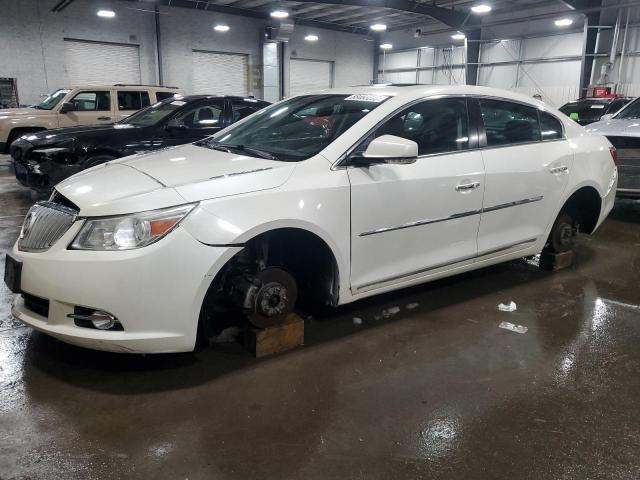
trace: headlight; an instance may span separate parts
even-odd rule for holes
[[[88,218],[69,248],[84,250],[125,250],[143,247],[158,241],[174,229],[185,216],[194,208],[195,204],[181,206],[120,216],[96,218]]]

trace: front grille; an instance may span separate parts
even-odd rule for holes
[[[39,202],[31,207],[25,218],[18,242],[18,249],[22,251],[35,252],[40,252],[48,250],[71,226],[76,220],[77,212],[71,209],[59,204],[51,202]]]
[[[22,294],[24,301],[25,308],[43,317],[48,318],[49,310],[49,300],[29,294],[23,292]]]

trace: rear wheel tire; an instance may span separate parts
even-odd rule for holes
[[[562,253],[572,250],[575,244],[576,232],[575,226],[576,222],[573,216],[567,212],[561,212],[556,219],[552,228],[546,245],[544,249],[545,252],[554,253]]]

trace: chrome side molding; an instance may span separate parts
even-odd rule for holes
[[[432,219],[426,219],[410,222],[395,226],[378,228],[370,231],[366,231],[359,234],[360,237],[366,236],[398,230],[442,222],[480,214],[485,212],[489,212],[520,205],[541,201],[544,196],[540,196],[536,197],[530,198],[484,208],[477,210],[453,214],[447,217]]]

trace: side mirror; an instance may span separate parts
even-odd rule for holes
[[[614,114],[605,114],[601,116],[600,120],[603,121],[609,120],[612,119]]]
[[[418,154],[418,143],[401,137],[390,135],[383,135],[373,140],[362,155],[354,156],[349,159],[349,164],[357,166],[367,166],[375,164],[412,164],[417,160]]]
[[[169,132],[172,133],[177,133],[182,132],[187,130],[188,128],[186,124],[177,119],[172,119],[167,122],[165,129]]]
[[[67,113],[72,111],[76,111],[75,106],[72,102],[65,102],[61,105],[60,112],[61,113]]]

